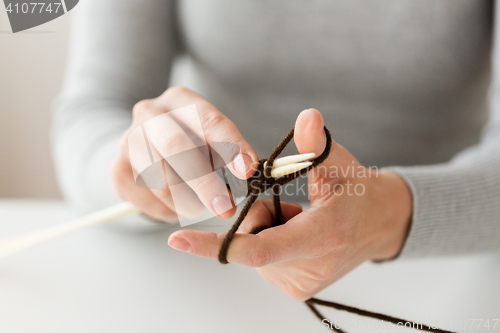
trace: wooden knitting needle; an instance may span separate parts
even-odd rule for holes
[[[141,212],[140,210],[131,203],[125,202],[98,211],[66,223],[38,231],[33,233],[20,236],[0,242],[0,259],[13,255],[24,250],[41,244],[59,237],[87,228],[111,222],[120,218]],[[280,177],[298,171],[311,165],[313,162],[303,162],[316,157],[314,153],[294,155],[278,158],[274,161],[271,173],[272,177]]]
[[[276,178],[290,174],[305,168],[313,164],[310,162],[304,162],[304,161],[312,159],[316,157],[315,153],[308,153],[304,154],[292,155],[275,159],[271,172],[271,176]],[[267,165],[267,162],[264,163],[264,169]]]
[[[287,175],[295,172],[308,167],[308,166],[312,165],[312,162],[304,162],[300,163],[294,163],[289,165],[285,165],[281,167],[277,168],[273,168],[271,171],[271,176],[275,178]]]
[[[30,234],[24,235],[9,239],[0,243],[0,259],[17,253],[24,250],[54,239],[86,228],[111,222],[120,218],[133,214],[140,213],[139,209],[130,203],[124,202],[98,211],[66,223],[47,228]]]

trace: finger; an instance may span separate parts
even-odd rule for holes
[[[162,162],[164,182],[164,190],[157,189],[157,179],[149,180],[153,194],[172,210],[176,211],[178,216],[192,218],[198,216],[204,208],[197,196],[189,187],[189,185],[200,188],[202,183],[211,183],[211,187],[206,187],[227,195],[215,200],[220,205],[225,203],[226,209],[215,212],[213,206],[207,206],[213,213],[225,218],[231,217],[234,213],[227,192],[225,183],[214,174],[197,180],[198,176],[212,173],[212,167],[197,147],[192,140],[203,146],[207,156],[208,151],[204,141],[200,141],[196,134],[191,131],[189,134],[180,127],[173,113],[166,113],[164,108],[159,101],[155,99],[142,101],[134,106],[134,123],[125,135],[127,135],[126,140],[122,139],[122,151],[131,151],[131,162],[135,177],[150,166],[153,161]],[[175,172],[165,163],[160,161],[168,160],[182,176],[185,181],[194,180],[189,183],[181,180]],[[198,190],[200,198],[211,194]],[[175,201],[172,195],[173,191],[175,195]],[[203,203],[207,204],[208,199]]]
[[[228,167],[234,175],[242,179],[246,179],[253,175],[258,167],[258,156],[250,145],[244,138],[234,123],[220,112],[217,108],[207,101],[201,96],[184,87],[171,87],[159,98],[165,102],[170,111],[191,104],[196,105],[205,137],[208,143],[213,142],[220,142],[236,144],[240,148],[240,152],[228,166]]]
[[[161,157],[166,159],[172,168],[179,176],[183,180],[178,185],[182,187],[186,183],[196,194],[205,207],[215,214],[222,218],[229,218],[234,215],[235,209],[231,201],[225,182],[213,171],[212,166],[200,149],[207,148],[206,146],[199,148],[194,144],[190,137],[173,118],[167,113],[159,117],[155,118],[153,122],[149,122],[145,124],[146,130],[151,145],[154,149]],[[187,202],[186,204],[196,204],[196,202]],[[169,185],[174,181],[169,179]]]
[[[200,215],[205,208],[196,195],[178,176],[165,161],[160,156],[156,156],[156,160],[158,160],[161,165],[162,174],[153,177],[141,176],[142,188],[148,188],[156,197],[179,217],[194,218]],[[152,160],[151,155],[153,152],[154,147],[144,146],[146,137],[142,126],[134,127],[131,126],[124,134],[121,141],[120,150],[120,157],[123,163],[130,163],[133,172],[134,180],[145,170],[151,166]],[[168,180],[176,184],[181,184],[175,188],[176,202],[174,202],[169,186]],[[158,185],[163,186],[164,189],[159,189]],[[150,107],[149,112],[155,111]]]
[[[326,145],[326,138],[324,130],[324,122],[321,113],[315,109],[307,109],[300,113],[296,121],[294,135],[294,140],[298,150],[301,154],[310,153],[314,153],[319,157],[323,152]]]
[[[133,174],[133,178],[136,179],[142,171],[146,169],[150,166],[151,162],[150,154],[146,151],[145,147],[141,146],[141,141],[145,137],[141,126],[138,127],[134,124],[126,130],[121,139],[119,155],[115,164],[114,173],[120,173],[120,168],[122,168],[121,173],[121,178],[130,177],[129,173],[131,168]],[[178,211],[176,211],[166,178],[164,184],[165,190],[159,190],[149,188],[152,193],[165,205],[172,211],[176,213],[177,217],[184,216]],[[132,191],[136,191],[138,187],[144,189],[144,186],[134,186],[129,182],[127,186],[121,185],[122,196],[134,197],[126,193]],[[167,165],[163,159],[162,164],[164,171],[164,179],[166,177],[165,166]],[[150,182],[142,178],[142,182],[147,186]],[[153,103],[147,102],[139,105],[150,105]],[[149,106],[148,112],[154,112]],[[147,207],[142,207],[144,211]],[[144,109],[145,106],[140,107]],[[130,153],[133,157],[132,159]],[[121,182],[122,180],[117,180]],[[151,186],[155,187],[156,185]]]
[[[273,201],[270,199],[259,199],[252,206],[240,227],[239,226],[238,232],[245,233],[249,233],[257,228],[264,227],[264,228],[273,227],[276,218]],[[302,212],[302,207],[295,204],[285,202],[281,202],[282,213],[285,221],[287,221]]]
[[[315,241],[322,232],[319,228],[320,223],[307,223],[307,221],[311,221],[313,217],[308,214],[309,210],[294,217],[285,224],[275,227],[263,230],[258,235],[236,233],[230,245],[227,258],[229,262],[251,267],[262,267],[270,264],[274,264],[298,258],[302,256],[306,256],[314,250]],[[226,234],[217,234],[208,232],[191,230],[181,230],[174,233],[170,236],[168,244],[175,249],[188,252],[195,255],[215,259],[217,259],[224,238]]]
[[[162,168],[164,173],[165,183],[165,189],[155,189],[151,190],[154,195],[178,215],[180,219],[186,218],[189,219],[193,219],[201,215],[205,207],[191,188],[181,180],[179,176],[175,173],[164,159],[162,162]],[[174,189],[175,193],[175,200],[167,183],[167,179],[176,184],[177,184]]]
[[[118,193],[123,200],[130,202],[140,209],[142,213],[154,219],[166,222],[178,222],[178,217],[176,213],[156,197],[152,193],[150,190],[142,188],[136,185],[133,176],[131,167],[129,163],[121,158],[118,158],[113,165],[112,176],[115,187]]]
[[[324,124],[322,116],[320,112],[314,109],[307,109],[300,113],[296,121],[294,136],[294,141],[300,153],[308,153],[312,152],[319,156],[324,152],[326,145],[326,134],[324,130]],[[321,186],[321,181],[332,182],[337,182],[339,178],[339,174],[344,174],[349,168],[353,168],[353,163],[357,163],[350,153],[343,147],[332,140],[332,145],[330,153],[327,159],[322,163],[321,167],[311,170],[310,175],[310,185]],[[337,172],[340,166],[342,172]],[[328,168],[333,166],[337,167],[333,169]]]

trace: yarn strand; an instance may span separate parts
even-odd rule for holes
[[[312,165],[288,175],[276,178],[271,176],[271,172],[274,161],[277,158],[292,139],[294,135],[294,127],[272,152],[268,159],[263,159],[259,161],[259,167],[255,174],[247,180],[248,195],[249,197],[238,217],[226,235],[223,241],[219,252],[218,259],[221,264],[228,264],[227,256],[231,241],[253,204],[257,199],[260,194],[271,188],[273,196],[273,203],[275,211],[275,219],[273,226],[281,225],[285,223],[281,209],[280,192],[281,186],[298,178],[326,160],[332,150],[332,140],[330,132],[324,127],[326,138],[326,145],[325,149],[321,155],[312,161]],[[322,321],[326,319],[317,309],[315,305],[328,307],[366,317],[390,322],[397,325],[399,323],[403,324],[410,323],[414,329],[435,333],[456,333],[421,324],[417,324],[410,321],[348,306],[333,302],[325,301],[314,298],[310,298],[304,302],[313,313],[317,317]],[[261,226],[253,229],[250,233],[255,235],[268,227]],[[332,324],[331,329],[339,333],[348,333]],[[266,167],[264,169],[264,163],[267,161]]]
[[[322,320],[326,319],[316,308],[313,304],[309,303],[306,301],[305,303],[309,308],[316,316],[319,320],[324,321]],[[335,324],[333,324],[330,320],[331,325],[330,326],[333,331],[341,333],[348,333],[339,328],[337,328]]]
[[[412,326],[409,327],[428,332],[439,333],[455,333],[453,332],[436,328],[403,319],[369,311],[360,309],[353,307],[348,306],[333,302],[326,301],[314,298],[311,298],[305,302],[314,313],[319,317],[325,318],[318,312],[314,305],[315,304],[333,308],[342,311],[346,311],[350,313],[383,321],[390,322],[396,325],[400,324],[406,327],[405,324],[408,323]]]

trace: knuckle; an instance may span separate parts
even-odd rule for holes
[[[200,177],[193,185],[193,189],[196,194],[200,197],[200,194],[206,193],[210,191],[214,188],[214,184],[212,179],[209,178],[211,177]]]
[[[148,110],[152,108],[154,101],[153,99],[144,99],[146,100],[142,100],[135,104],[132,110],[133,118],[135,119],[138,117],[142,116]]]
[[[170,131],[166,131],[160,136],[159,141],[159,146],[161,153],[165,154],[166,153],[170,153],[175,152],[175,151],[180,149],[186,141],[185,137],[179,133],[174,133]]]
[[[253,250],[247,260],[247,266],[256,268],[261,267],[268,265],[271,261],[271,253],[268,251],[263,249],[259,249],[257,250]]]
[[[178,85],[176,85],[168,88],[163,95],[164,95],[165,98],[170,98],[181,95],[186,94],[190,91],[189,89],[184,86]]]
[[[277,287],[286,295],[291,298],[295,300],[303,301],[311,298],[314,294],[314,290],[310,290],[301,289],[294,279],[293,281],[281,274],[276,275],[272,273],[270,279],[268,274],[264,275],[262,270],[258,270],[261,274],[264,279]]]
[[[305,273],[305,275],[316,281],[323,281],[328,280],[331,276],[332,275],[331,270],[327,265],[320,265],[322,266],[307,269]]]
[[[308,298],[313,294],[313,290],[312,283],[301,279],[301,280],[295,282],[296,284],[296,291],[295,291],[300,297],[304,298]]]
[[[313,295],[312,293],[304,291],[295,286],[288,284],[287,289],[283,290],[286,295],[291,298],[298,301],[303,301],[308,299],[312,297]]]
[[[313,250],[313,255],[318,258],[323,257],[326,255],[333,255],[338,256],[347,251],[349,247],[351,242],[349,238],[345,234],[341,228],[338,228],[333,232],[328,233],[329,237],[322,237],[316,244]]]
[[[325,281],[331,278],[331,274],[332,274],[329,268],[330,267],[324,266],[326,267],[321,267],[315,270],[313,270],[312,275],[313,279],[320,281]]]
[[[333,254],[339,251],[338,250],[338,249],[334,243],[324,242],[318,242],[318,243],[312,252],[312,256],[317,259],[319,259],[324,257],[329,254]],[[316,273],[311,270],[309,271],[312,276],[316,275]],[[313,270],[316,271],[316,269]]]
[[[211,128],[218,128],[222,126],[226,118],[223,114],[217,111],[213,111],[215,112],[208,112],[201,116],[201,122],[202,126],[204,129]]]
[[[207,105],[207,108],[213,108],[213,110],[204,114],[200,115],[200,119],[202,127],[205,130],[212,136],[216,136],[217,140],[236,145],[240,148],[248,146],[248,144],[241,135],[238,130],[234,123],[223,114],[217,110],[213,107]]]

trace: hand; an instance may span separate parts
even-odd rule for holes
[[[234,124],[211,104],[207,102],[204,98],[184,87],[172,87],[156,99],[144,100],[136,104],[133,109],[133,122],[126,132],[122,136],[119,154],[112,165],[112,177],[117,191],[121,198],[134,204],[145,214],[155,219],[166,221],[178,221],[179,217],[191,218],[200,214],[205,207],[215,214],[222,218],[229,218],[234,215],[235,209],[230,200],[225,182],[213,173],[203,177],[189,181],[187,188],[182,194],[184,200],[177,201],[175,207],[169,187],[164,190],[142,188],[136,185],[129,155],[129,134],[135,129],[153,118],[184,106],[195,104],[197,109],[204,135],[207,142],[221,142],[237,144],[240,148],[240,153],[228,166],[232,173],[240,179],[246,179],[253,174],[258,163],[258,158],[251,146],[247,143]],[[157,126],[154,134],[148,133],[148,138],[152,149],[164,158],[197,147],[193,142],[193,131],[187,133],[189,124],[180,124],[171,118],[167,119]],[[178,166],[167,165],[168,171],[174,177],[182,177],[182,168]],[[211,163],[202,157],[200,163]]]
[[[263,230],[257,235],[248,234],[254,227],[262,225],[272,226],[274,217],[272,200],[259,200],[253,205],[241,227],[241,233],[236,234],[229,248],[228,257],[229,262],[257,268],[262,277],[292,298],[299,300],[308,299],[365,261],[390,259],[397,256],[404,243],[412,211],[412,198],[406,183],[396,174],[366,168],[360,165],[345,148],[334,142],[328,160],[309,172],[309,189],[311,197],[311,208],[303,212],[300,206],[288,203],[282,203],[283,216],[287,222],[283,225]],[[319,156],[324,149],[326,140],[323,129],[323,119],[318,111],[311,109],[302,112],[296,122],[294,140],[300,153],[314,152]],[[216,234],[202,231],[182,230],[171,234],[168,244],[179,250],[183,250],[195,255],[216,259],[225,234]]]

